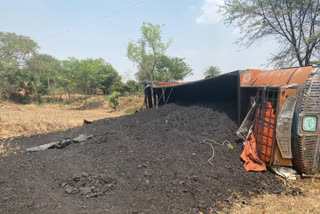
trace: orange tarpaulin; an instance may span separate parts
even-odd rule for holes
[[[256,141],[253,134],[251,134],[248,139],[245,146],[243,151],[241,155],[241,158],[245,161],[244,168],[248,171],[266,171],[266,166],[264,162],[260,160],[257,154],[256,147]]]

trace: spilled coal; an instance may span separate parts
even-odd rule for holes
[[[235,134],[237,127],[233,120],[234,116],[232,103],[203,103],[190,105],[169,104],[158,109],[150,109],[127,116],[117,118],[101,120],[76,128],[67,131],[16,139],[11,143],[22,147],[21,152],[7,157],[0,158],[0,213],[183,213],[194,213],[215,211],[220,209],[221,203],[230,206],[233,201],[232,193],[239,193],[245,196],[266,192],[273,193],[279,193],[285,189],[271,172],[257,173],[245,171],[240,157],[243,147]],[[24,151],[27,148],[68,138],[74,138],[81,134],[93,134],[93,138],[81,143],[70,145],[62,149],[50,149],[45,151],[29,153]],[[214,157],[211,161],[212,165],[207,161],[213,154],[211,145],[202,143],[203,139],[211,139],[218,142],[228,140],[234,148],[213,144],[214,150]]]

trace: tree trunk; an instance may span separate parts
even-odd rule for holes
[[[0,87],[0,105],[2,101],[2,87]]]
[[[50,96],[50,79],[51,78],[47,77],[48,87],[48,93]]]

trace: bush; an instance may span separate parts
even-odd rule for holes
[[[116,110],[118,105],[119,105],[120,101],[120,93],[115,91],[112,94],[107,97],[107,98],[109,102],[110,107],[114,109],[115,110]]]
[[[32,100],[30,96],[28,95],[24,95],[17,93],[10,93],[9,98],[11,101],[22,104],[29,104]]]

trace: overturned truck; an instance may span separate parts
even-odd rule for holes
[[[305,67],[298,67],[265,71],[252,69],[235,71],[212,78],[198,81],[179,83],[147,82],[145,86],[145,103],[147,108],[156,108],[167,103],[178,102],[190,103],[202,101],[210,102],[223,101],[227,101],[234,106],[234,112],[238,125],[251,124],[251,130],[256,140],[257,146],[257,153],[260,159],[265,162],[267,166],[286,166],[293,167],[301,173],[308,174],[320,173],[320,140],[319,136],[320,128],[318,123],[320,116],[320,67],[307,66]]]

